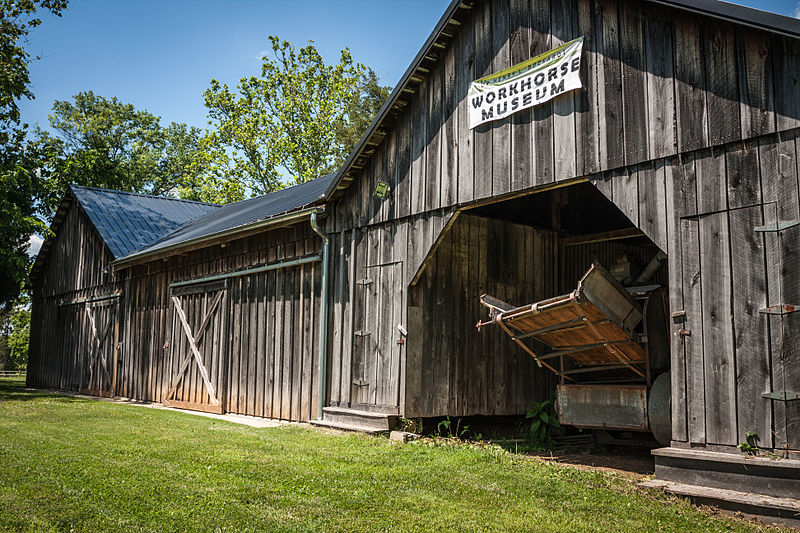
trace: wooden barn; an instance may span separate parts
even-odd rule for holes
[[[558,392],[560,417],[578,428],[653,431],[666,445],[655,452],[658,479],[729,489],[746,485],[769,496],[800,495],[800,312],[800,168],[800,21],[713,0],[454,0],[344,166],[334,175],[238,205],[219,208],[124,256],[109,255],[92,267],[96,278],[110,264],[107,281],[121,297],[114,394],[198,409],[243,413],[354,428],[388,428],[394,418],[518,414]],[[66,248],[55,246],[39,262],[32,338],[57,335],[50,284],[56,284]],[[31,345],[31,385],[74,387],[59,376],[75,370],[74,348],[58,359],[36,339]],[[742,458],[738,445],[755,435],[759,447],[784,459]],[[91,229],[71,224],[54,238],[74,241]]]

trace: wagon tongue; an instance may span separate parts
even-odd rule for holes
[[[639,307],[626,290],[605,268],[595,261],[581,279],[576,290],[569,294],[545,300],[521,307],[514,306],[488,295],[481,295],[481,303],[489,309],[490,321],[477,323],[478,328],[488,324],[497,324],[524,350],[535,359],[538,365],[546,367],[567,380],[574,381],[576,375],[592,372],[604,372],[604,377],[633,374],[644,379],[646,354],[634,329],[643,318]]]

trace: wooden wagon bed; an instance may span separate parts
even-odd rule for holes
[[[478,327],[493,323],[497,324],[541,366],[545,366],[566,380],[575,381],[578,375],[593,372],[625,374],[633,378],[645,378],[648,372],[647,353],[639,341],[644,341],[635,329],[642,319],[642,312],[632,296],[596,261],[581,279],[576,290],[568,294],[521,307],[515,307],[487,295],[481,297],[482,304],[489,308],[491,320],[485,323],[478,323]]]

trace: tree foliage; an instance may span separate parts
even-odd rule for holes
[[[24,45],[31,30],[41,24],[36,12],[43,10],[59,15],[66,6],[66,0],[0,0],[0,214],[0,310],[7,311],[16,299],[26,278],[29,261],[26,251],[29,235],[42,226],[34,215],[39,188],[32,155],[25,146],[26,126],[20,122],[19,100],[33,98],[30,86],[29,64],[34,58],[25,50]]]
[[[262,57],[261,77],[253,76],[240,79],[235,91],[214,79],[204,95],[212,130],[206,143],[216,148],[216,173],[239,177],[256,195],[282,188],[285,174],[296,183],[307,181],[336,170],[353,146],[388,91],[377,83],[377,77],[373,71],[354,61],[347,49],[341,51],[339,62],[328,66],[312,42],[299,49],[275,36],[270,36],[272,55]]]
[[[161,125],[159,117],[113,98],[108,99],[89,91],[79,93],[70,101],[55,101],[49,120],[53,134],[41,129],[37,130],[34,145],[42,156],[41,171],[46,190],[45,206],[52,212],[69,184],[73,184],[160,195],[199,196],[194,187],[205,173],[210,162],[201,145],[203,135],[200,129],[179,123],[172,123],[165,127]],[[240,199],[241,194],[229,193],[234,197],[212,198],[218,200]]]

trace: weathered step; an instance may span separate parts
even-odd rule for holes
[[[689,498],[694,503],[700,505],[711,505],[721,509],[742,513],[751,517],[755,517],[770,523],[777,523],[796,528],[800,527],[800,500],[789,498],[782,498],[724,489],[714,488],[670,482],[657,479],[640,483],[642,487],[663,489],[670,493]]]
[[[670,447],[657,449],[652,451],[655,461],[655,475],[658,480],[688,485],[737,491],[746,486],[750,493],[781,498],[800,500],[800,461],[793,459],[772,459],[763,457]]]
[[[312,424],[324,427],[353,431],[358,431],[372,433],[387,431],[391,430],[396,416],[384,413],[367,411],[338,407],[325,407],[323,410],[323,419],[310,421]]]

